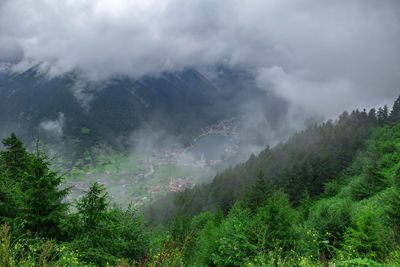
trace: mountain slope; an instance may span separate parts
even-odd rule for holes
[[[103,142],[109,143],[118,148],[126,148],[131,134],[136,130],[146,128],[152,131],[164,131],[183,144],[190,143],[193,137],[199,134],[200,128],[210,125],[220,120],[243,115],[243,106],[256,101],[266,119],[272,121],[285,115],[285,102],[250,84],[248,77],[240,83],[233,75],[229,74],[212,82],[196,70],[188,69],[178,73],[163,73],[156,77],[144,77],[137,79],[120,76],[101,81],[90,81],[77,71],[54,77],[48,77],[38,66],[21,73],[3,72],[0,78],[0,135],[4,137],[14,130],[28,145],[33,135],[51,142],[56,137],[56,142],[68,143],[67,147],[75,146],[73,140],[80,139],[77,150]],[[230,79],[234,82],[228,84],[217,81]],[[241,86],[232,87],[233,83]]]
[[[66,213],[67,203],[60,204],[60,200],[67,189],[59,191],[60,176],[50,170],[46,155],[28,153],[20,141],[13,135],[3,141],[6,147],[0,154],[0,222],[4,223],[0,228],[3,237],[1,241],[2,260],[6,263],[35,265],[44,261],[51,264],[82,265],[87,264],[119,266],[133,262],[143,265],[229,266],[397,266],[400,262],[400,214],[398,208],[400,204],[400,96],[390,113],[384,108],[377,111],[345,113],[335,122],[312,127],[296,135],[290,140],[249,159],[249,161],[217,176],[212,184],[188,190],[169,199],[162,199],[161,216],[165,216],[165,211],[179,215],[167,221],[167,227],[147,228],[142,216],[138,216],[133,208],[123,209],[117,206],[110,207],[104,187],[95,182],[77,203],[77,209]],[[249,186],[239,180],[261,169],[266,175],[260,172]],[[223,202],[227,195],[234,193],[232,202]],[[200,211],[204,209],[215,209],[213,213]],[[224,184],[215,181],[225,176]],[[175,210],[167,205],[176,205]]]
[[[219,207],[226,213],[238,199],[242,198],[251,184],[255,182],[261,172],[271,186],[283,189],[295,205],[298,205],[305,191],[313,197],[317,197],[324,193],[325,185],[333,180],[337,180],[343,171],[351,165],[354,158],[364,147],[364,143],[374,128],[390,121],[396,121],[395,114],[388,115],[388,110],[384,108],[377,111],[373,109],[369,112],[356,110],[349,114],[345,111],[336,122],[329,121],[323,124],[312,126],[302,132],[296,134],[285,143],[281,143],[271,149],[267,148],[257,156],[252,155],[246,162],[217,174],[210,184],[202,185],[178,194],[173,194],[165,198],[160,199],[157,203],[149,208],[148,215],[154,222],[167,222],[175,215],[179,214],[194,215],[204,211],[212,211]]]

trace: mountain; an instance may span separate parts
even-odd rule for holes
[[[1,78],[0,87],[0,119],[4,130],[16,128],[24,136],[32,129],[37,128],[42,121],[58,119],[59,113],[65,114],[65,135],[70,136],[79,136],[83,127],[90,129],[92,137],[120,136],[127,134],[145,122],[157,123],[159,128],[164,127],[171,129],[176,129],[171,122],[181,125],[177,131],[181,131],[193,118],[197,117],[198,121],[186,127],[190,131],[221,117],[222,114],[217,114],[213,117],[205,110],[205,106],[212,108],[212,100],[217,97],[218,92],[201,74],[191,69],[180,74],[167,74],[155,79],[145,78],[139,81],[127,78],[112,79],[101,82],[93,82],[85,80],[73,73],[53,78],[49,78],[39,72],[34,68],[20,74],[13,74]]]
[[[267,94],[262,90],[251,84],[249,78],[243,79],[235,73],[226,72],[212,82],[195,69],[188,69],[178,73],[163,73],[155,77],[148,76],[136,79],[125,76],[114,77],[104,80],[93,81],[86,78],[79,71],[51,77],[41,70],[40,65],[21,73],[3,72],[0,77],[0,134],[3,138],[13,131],[29,145],[32,134],[50,142],[69,143],[68,147],[74,146],[73,140],[80,139],[79,145],[73,148],[77,150],[103,142],[111,144],[115,147],[123,148],[127,146],[131,133],[143,127],[152,131],[165,131],[184,144],[190,143],[193,137],[199,134],[200,129],[221,120],[243,115],[243,106],[256,99],[257,105],[262,107],[265,116],[274,120],[285,114],[285,104],[283,100]],[[243,82],[239,83],[240,78]]]

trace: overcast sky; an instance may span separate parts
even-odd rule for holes
[[[371,106],[392,102],[393,98],[400,94],[400,1],[394,0],[196,0],[0,0],[0,62],[19,62],[15,69],[22,69],[38,62],[50,62],[52,73],[61,73],[77,67],[97,77],[103,77],[115,74],[127,74],[137,77],[162,71],[173,71],[188,67],[199,67],[222,63],[234,67],[244,67],[254,71],[259,85],[273,91],[301,109],[332,115],[344,109],[359,106]]]

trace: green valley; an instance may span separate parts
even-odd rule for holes
[[[165,177],[186,177],[197,170],[164,163],[172,159],[161,154],[147,161],[157,160],[158,164],[152,171],[140,157],[98,158],[103,165],[98,171],[110,175],[106,179],[108,193],[101,181],[90,181],[92,174],[75,169],[69,175],[89,188],[74,203],[64,202],[70,188],[59,189],[63,178],[50,169],[47,157],[39,149],[33,153],[27,152],[15,134],[3,140],[6,150],[0,153],[1,171],[0,198],[1,230],[0,262],[5,266],[50,266],[183,266],[327,266],[396,266],[400,264],[400,232],[399,228],[400,180],[400,96],[390,111],[386,107],[378,110],[345,112],[335,121],[312,126],[296,134],[286,142],[265,150],[245,162],[218,174],[210,184],[189,186],[177,192],[162,193],[161,186],[174,186]],[[111,204],[111,194],[122,195],[117,185],[124,187],[126,181],[120,181],[129,172],[146,179],[146,171],[153,185],[145,184],[138,180],[136,187],[126,188],[132,196],[143,197],[145,192],[161,192],[158,200],[153,203],[147,202],[145,217],[130,205],[126,208]]]

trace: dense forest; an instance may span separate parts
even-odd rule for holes
[[[82,198],[70,204],[62,201],[70,189],[62,187],[63,175],[52,170],[50,161],[37,141],[35,151],[29,153],[14,133],[2,141],[6,150],[0,152],[0,266],[319,266],[326,266],[333,263],[337,266],[393,266],[400,264],[400,96],[391,109],[386,106],[377,110],[345,112],[336,120],[309,127],[285,142],[251,156],[247,162],[228,169],[216,176],[211,183],[163,197],[142,212],[130,207],[126,209],[111,205],[105,188],[95,182]]]

